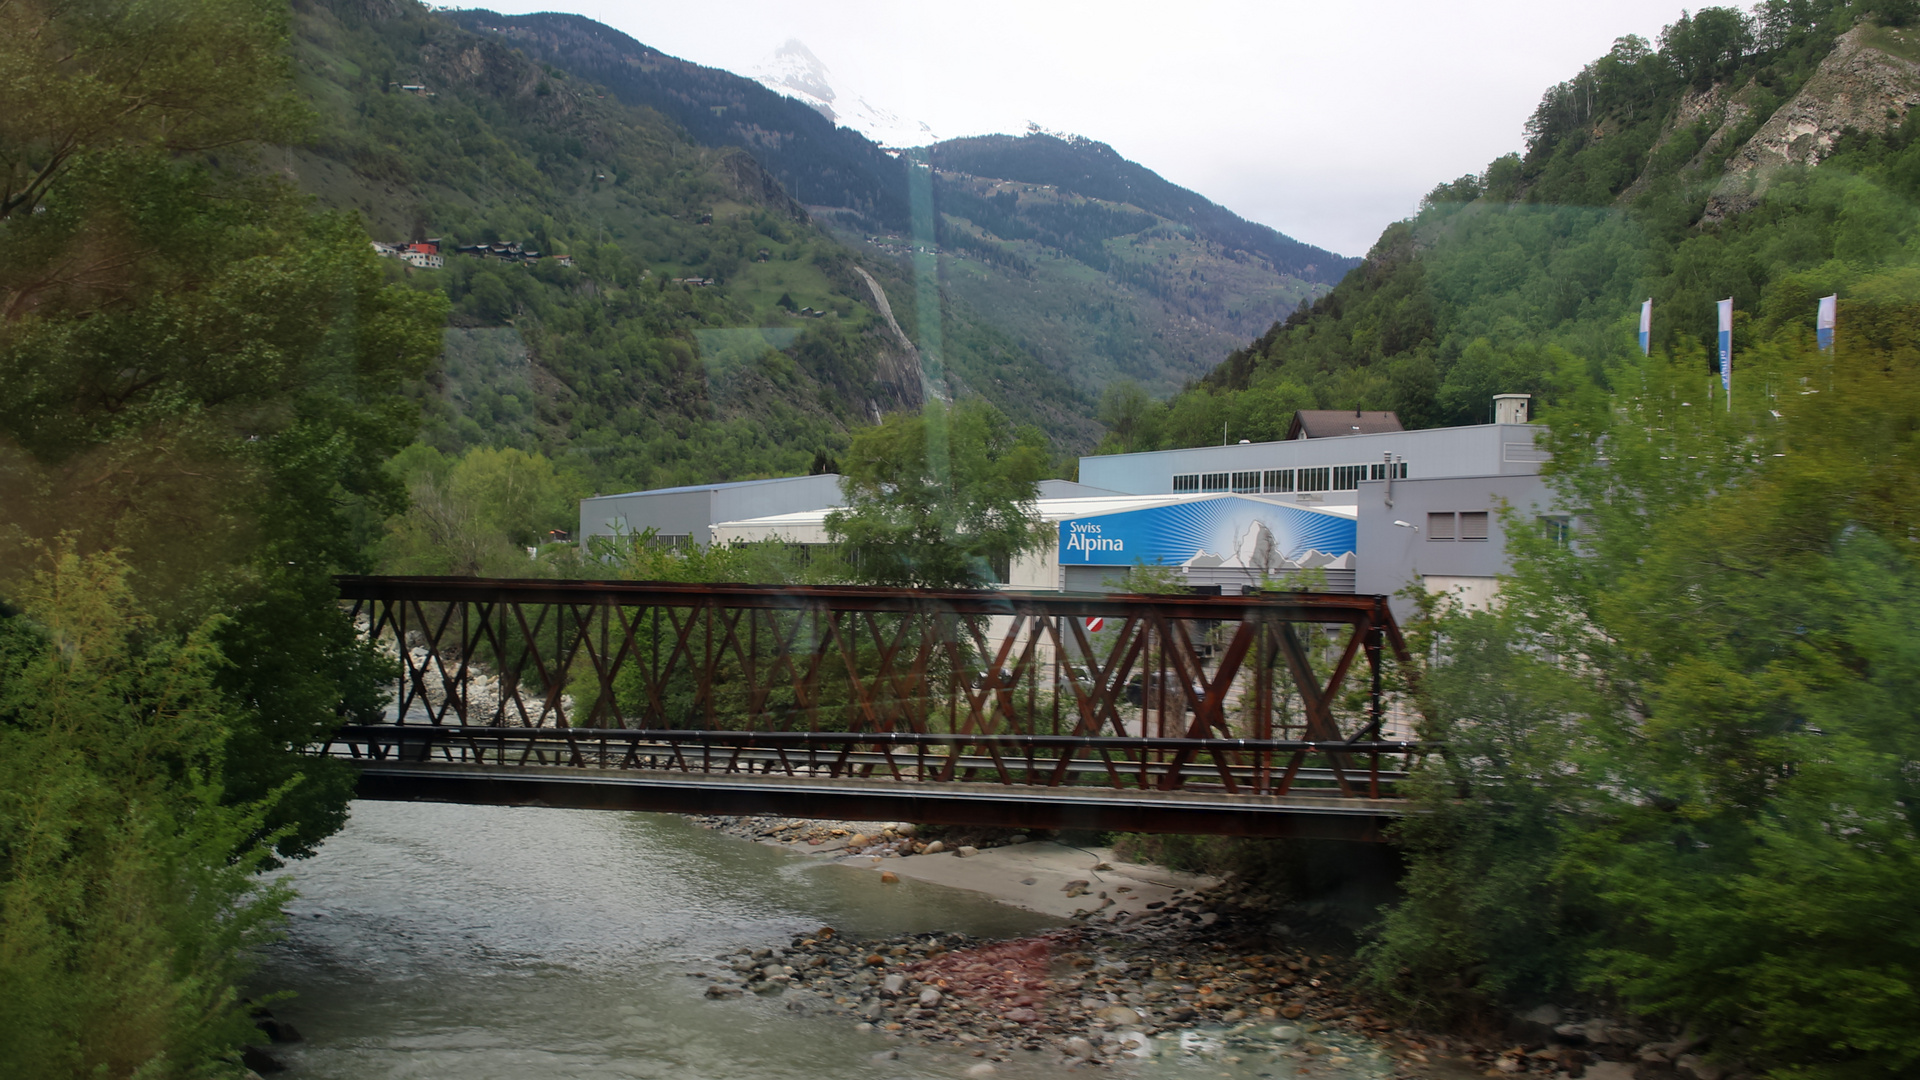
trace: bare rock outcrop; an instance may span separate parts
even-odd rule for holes
[[[865,269],[855,266],[854,271],[865,285],[872,302],[890,330],[891,345],[881,352],[875,382],[882,390],[875,396],[892,399],[888,401],[875,400],[874,407],[883,409],[916,410],[930,397],[946,397],[926,375],[919,351],[897,322],[883,287]]]
[[[1920,103],[1920,64],[1883,48],[1898,41],[1899,31],[1863,25],[1848,31],[1791,101],[1777,110],[1731,158],[1704,215],[1707,221],[1717,221],[1756,205],[1771,173],[1787,165],[1814,165],[1827,156],[1845,131],[1883,132],[1902,124],[1910,108]]]

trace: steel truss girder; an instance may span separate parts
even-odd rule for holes
[[[548,747],[533,732],[632,740],[634,731],[690,735],[810,733],[838,737],[840,764],[861,760],[871,776],[876,746],[898,736],[953,742],[916,781],[1182,789],[1198,784],[1233,794],[1272,795],[1318,776],[1339,796],[1377,799],[1382,793],[1381,754],[1417,755],[1419,743],[1381,743],[1384,662],[1409,658],[1384,596],[1272,592],[1246,596],[1019,593],[807,586],[341,576],[339,588],[369,639],[396,641],[402,669],[393,711],[396,729],[447,729],[504,740],[504,731],[520,730],[521,759],[582,765],[605,758],[580,753],[578,737]],[[1364,664],[1370,681],[1357,709],[1341,693],[1355,664]],[[334,743],[335,751],[384,757],[372,735]],[[493,708],[479,708],[472,691],[480,678],[498,678]],[[1103,617],[1114,631],[1103,648],[1085,629],[1086,618]],[[1079,740],[1036,758],[1034,738]],[[452,761],[458,739],[424,742]],[[1331,628],[1331,640],[1304,640],[1302,627]],[[1010,760],[1007,738],[1024,739],[1025,760]],[[634,768],[639,754],[629,748],[615,766]],[[877,763],[904,779],[897,762],[885,755]]]

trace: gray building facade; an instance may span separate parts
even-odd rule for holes
[[[1553,494],[1539,472],[1549,456],[1534,440],[1539,429],[1525,422],[1526,398],[1504,394],[1493,403],[1500,422],[1451,428],[1376,432],[1080,458],[1080,482],[1132,494],[1242,493],[1312,505],[1354,506],[1356,542],[1351,590],[1365,594],[1395,594],[1413,584],[1454,595],[1472,606],[1483,606],[1498,593],[1498,577],[1509,569],[1502,507],[1512,507],[1515,528],[1566,527],[1553,508]],[[1405,598],[1395,598],[1396,615],[1405,617],[1413,606]]]
[[[1458,427],[1229,445],[1080,458],[1080,483],[1130,494],[1207,493],[1217,491],[1292,496],[1302,502],[1355,503],[1360,482],[1384,478],[1387,467],[1393,464],[1397,480],[1491,475],[1520,476],[1537,474],[1547,455],[1534,444],[1535,427],[1521,422]]]
[[[1417,582],[1430,592],[1453,594],[1469,606],[1482,607],[1497,594],[1497,578],[1510,568],[1506,553],[1507,528],[1543,528],[1542,518],[1553,519],[1553,493],[1543,477],[1535,473],[1422,479],[1395,481],[1389,494],[1386,482],[1362,483],[1356,508],[1355,592],[1393,595]],[[1397,619],[1410,616],[1413,605],[1407,598],[1395,596],[1392,602]],[[1503,520],[1502,509],[1511,507],[1511,520]]]
[[[581,499],[579,537],[582,543],[592,536],[634,535],[653,528],[660,543],[689,543],[707,547],[713,540],[712,525],[717,522],[741,520],[843,505],[839,474],[812,475],[651,490]]]

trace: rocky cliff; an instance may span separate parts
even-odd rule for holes
[[[1707,220],[1719,220],[1755,206],[1770,174],[1785,165],[1818,165],[1846,132],[1881,133],[1900,126],[1913,106],[1920,103],[1920,63],[1908,57],[1920,54],[1920,32],[1861,24],[1841,36],[1813,76],[1726,161],[1725,172],[1708,205]],[[1727,128],[1739,123],[1729,110]]]

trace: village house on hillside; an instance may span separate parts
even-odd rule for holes
[[[444,257],[440,254],[437,240],[409,244],[397,254],[400,259],[420,268],[427,269],[439,269],[444,267]]]
[[[526,248],[520,241],[465,245],[455,250],[460,254],[508,262],[527,263],[535,262],[542,258],[542,253],[536,249]],[[561,265],[571,265],[571,257]]]
[[[409,243],[391,243],[372,241],[373,250],[381,257],[397,258],[422,269],[442,269],[445,264],[441,238],[429,238],[425,241]],[[544,258],[542,251],[524,247],[520,241],[458,246],[452,250],[457,254],[522,264],[531,264]],[[574,264],[572,255],[553,256],[555,264],[571,268]]]

